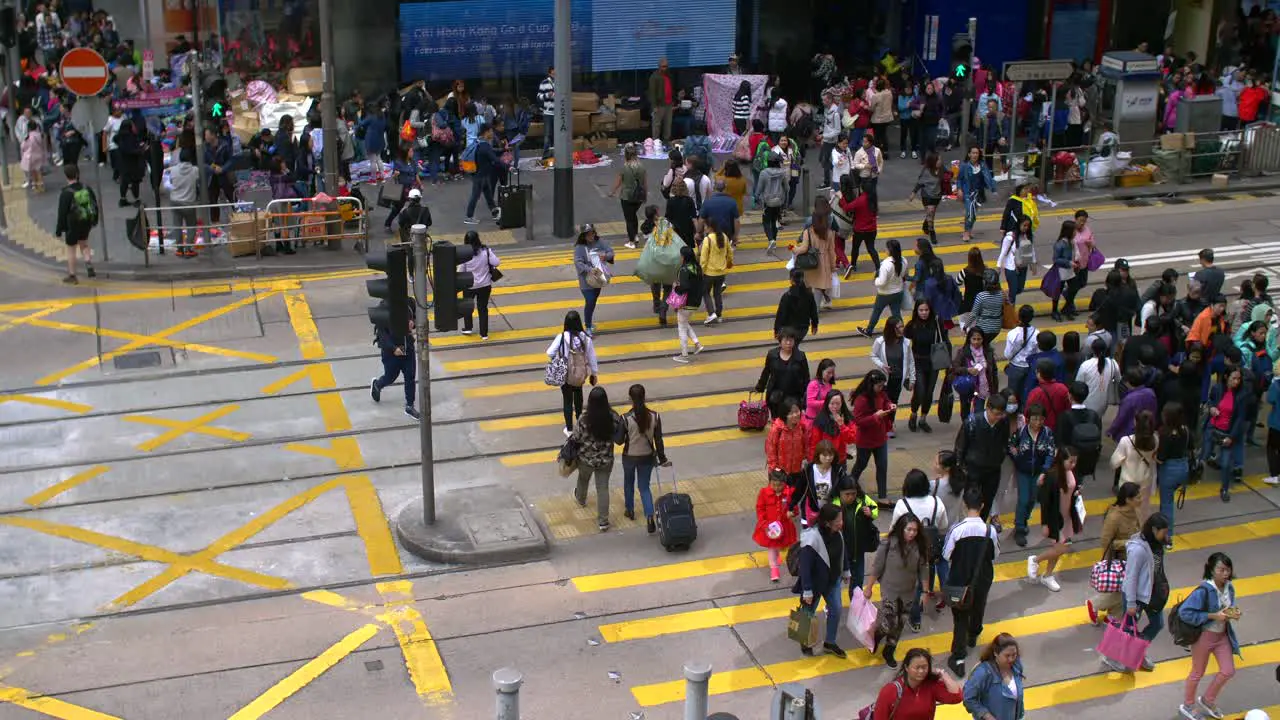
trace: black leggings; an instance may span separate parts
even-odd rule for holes
[[[475,313],[478,317],[479,323],[479,332],[482,337],[487,337],[489,328],[488,317],[488,304],[492,289],[491,284],[480,288],[463,290],[463,297],[475,299]],[[463,329],[470,332],[473,328],[472,313],[468,312],[463,318]],[[582,391],[579,387],[579,396]]]
[[[582,414],[583,404],[583,388],[580,386],[574,386],[566,384],[561,386],[563,405],[563,411],[566,430],[572,431],[574,426],[574,420]]]
[[[875,243],[877,236],[877,230],[863,232],[855,230],[852,234],[852,243],[851,251],[849,255],[850,267],[856,267],[861,247],[865,245],[868,254],[873,264],[872,271],[873,273],[877,272],[881,261]]]
[[[1083,269],[1076,272],[1073,278],[1066,283],[1066,287],[1064,295],[1065,299],[1065,310],[1071,312],[1076,312],[1075,299],[1080,290],[1084,288],[1088,281],[1088,271]]]
[[[929,356],[914,356],[917,378],[912,394],[911,405],[911,412],[913,416],[919,414],[922,418],[928,415],[932,406],[934,393],[939,373],[932,367]]]
[[[621,200],[622,213],[624,217],[628,241],[634,243],[636,240],[639,230],[638,213],[643,203],[625,200]]]
[[[704,279],[710,283],[710,287],[706,295],[706,307],[709,314],[722,315],[724,310],[723,301],[723,295],[726,278],[726,276],[716,276],[704,275]]]

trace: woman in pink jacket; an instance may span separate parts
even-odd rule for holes
[[[811,424],[816,420],[817,416],[825,402],[828,392],[833,388],[835,380],[835,362],[827,357],[820,361],[814,378],[809,383],[806,389],[804,419]]]
[[[1170,93],[1166,101],[1164,117],[1164,127],[1167,132],[1173,132],[1176,126],[1177,107],[1181,99],[1194,97],[1195,93],[1191,81],[1186,81],[1184,85]]]

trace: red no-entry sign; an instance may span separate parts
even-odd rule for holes
[[[96,96],[106,87],[109,76],[107,64],[103,57],[94,50],[86,48],[75,48],[68,52],[63,58],[60,64],[59,73],[63,83],[67,89],[81,97]]]

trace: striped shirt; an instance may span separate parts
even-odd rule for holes
[[[537,98],[542,106],[542,111],[544,115],[554,115],[555,111],[555,81],[553,77],[549,75],[543,79],[539,85],[537,93]]]
[[[733,102],[733,116],[735,120],[746,120],[750,118],[752,107],[751,97],[748,95],[742,95],[735,98]]]
[[[972,311],[972,322],[980,328],[983,333],[989,335],[999,333],[1002,329],[1003,321],[1004,294],[998,291],[994,292],[984,291],[979,293],[975,299]]]

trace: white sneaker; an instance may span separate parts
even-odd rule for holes
[[[1038,560],[1037,556],[1033,555],[1028,557],[1027,562],[1027,577],[1031,580],[1037,580],[1039,576],[1038,569]]]
[[[572,436],[572,431],[567,428],[563,428],[562,431],[566,438],[568,438]]]
[[[704,348],[699,341],[694,346],[693,355],[696,355],[702,352]]]
[[[1041,576],[1039,580],[1042,585],[1053,592],[1059,592],[1062,588],[1054,576],[1050,575]]]
[[[467,335],[467,336],[471,335],[473,331],[471,330],[464,329],[459,332],[463,335]]]
[[[677,363],[684,364],[690,364],[690,356],[684,354],[672,356],[672,360]]]
[[[1270,476],[1263,479],[1264,484],[1275,486],[1280,485],[1280,477],[1274,476]]]
[[[624,246],[630,249],[634,249],[637,247],[636,243],[632,242],[626,242],[628,243],[624,243]]]
[[[1179,711],[1182,716],[1188,720],[1202,720],[1203,717],[1199,710],[1193,705],[1181,704],[1179,707]]]
[[[704,321],[704,325],[711,325],[715,323],[718,319],[717,314],[711,313]]]

